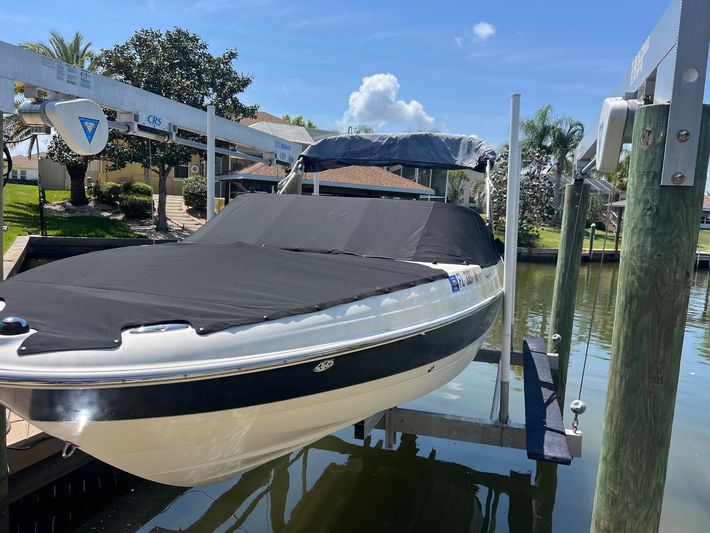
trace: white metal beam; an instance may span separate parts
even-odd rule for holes
[[[16,82],[41,89],[40,93],[49,98],[64,98],[77,97],[90,99],[102,106],[131,116],[136,123],[171,134],[177,128],[206,136],[207,116],[206,111],[195,108],[92,72],[74,67],[60,61],[0,41],[0,97],[0,108],[7,107],[3,90],[9,83]],[[215,117],[215,138],[257,150],[278,162],[289,164],[295,163],[302,149],[301,145],[221,117]]]

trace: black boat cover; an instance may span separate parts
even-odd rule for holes
[[[353,165],[366,166],[387,166],[400,164],[406,167],[446,169],[446,170],[467,169],[484,172],[487,160],[493,165],[496,156],[495,151],[477,136],[470,136],[422,132],[424,133],[392,134],[342,135],[324,138],[308,147],[300,156],[305,172],[313,172]]]
[[[238,197],[185,243],[137,246],[80,255],[35,268],[0,283],[0,298],[7,304],[0,317],[20,316],[37,332],[25,339],[19,351],[20,355],[63,350],[110,348],[120,345],[122,329],[144,325],[177,322],[189,323],[201,334],[308,312],[448,277],[444,270],[391,259],[449,263],[468,262],[486,267],[499,261],[490,232],[476,213],[466,208],[432,202],[372,199],[248,194]]]
[[[485,267],[497,264],[500,259],[491,233],[479,215],[470,208],[436,202],[316,196],[257,194],[246,194],[235,197],[221,213],[187,240],[196,243],[225,243],[242,242],[289,250],[328,253],[342,253],[362,256],[426,262],[469,263]]]
[[[235,327],[309,312],[448,277],[444,271],[417,264],[357,256],[294,252],[242,243],[224,244],[176,243],[172,244],[137,246],[91,253],[62,260],[27,271],[0,283],[0,297],[7,303],[1,317],[16,316],[24,318],[37,333],[27,337],[18,351],[20,355],[65,350],[111,348],[120,345],[122,329],[143,325],[178,322],[190,323],[200,335]]]

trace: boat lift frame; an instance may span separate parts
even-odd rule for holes
[[[710,38],[710,3],[705,0],[672,0],[670,4],[635,56],[630,66],[609,96],[640,100],[647,104],[654,103],[670,104],[662,178],[662,185],[681,186],[692,186],[694,181],[708,57],[708,43]],[[596,122],[589,127],[575,153],[575,167],[578,172],[593,166],[600,126],[598,117]]]
[[[37,100],[67,100],[86,97],[106,109],[117,111],[117,120],[109,123],[109,127],[144,138],[177,143],[207,151],[208,218],[214,214],[214,153],[293,167],[303,147],[298,144],[215,115],[213,105],[203,111],[121,82],[0,41],[0,112],[14,112],[15,82],[23,85],[25,97]],[[386,443],[392,446],[395,431],[524,449],[528,433],[525,425],[508,421],[509,364],[522,364],[525,358],[520,352],[511,352],[515,273],[515,260],[508,262],[505,278],[503,351],[482,350],[476,360],[500,364],[494,397],[494,409],[498,414],[490,420],[477,419],[396,408],[378,414],[361,423],[359,433],[365,435],[374,427],[383,427],[386,431]],[[520,172],[519,127],[519,95],[513,95],[511,118],[511,151],[509,175],[508,215],[507,228],[517,228]],[[560,427],[556,431],[565,436],[571,456],[581,456],[581,433]],[[180,137],[180,130],[206,136],[206,144]],[[544,357],[543,373],[549,374],[556,361],[554,354]],[[506,247],[507,257],[515,257],[517,247],[514,238],[509,238]],[[214,147],[216,138],[237,146],[236,151]],[[558,412],[557,402],[553,402]]]
[[[515,352],[512,347],[514,315],[520,180],[521,170],[521,148],[519,139],[520,117],[520,94],[512,94],[511,99],[506,228],[513,230],[506,232],[504,279],[504,288],[501,350],[481,349],[473,360],[498,365],[490,419],[466,417],[395,407],[375,414],[353,426],[355,438],[365,439],[373,429],[382,429],[385,433],[384,444],[386,448],[393,448],[396,432],[517,449],[526,449],[529,458],[567,465],[573,457],[582,457],[582,433],[577,429],[564,428],[561,408],[555,393],[556,383],[554,375],[558,365],[557,354],[547,352],[542,338],[525,338],[522,352]],[[525,411],[526,419],[525,424],[510,422],[509,417],[509,374],[511,365],[524,366]]]
[[[15,83],[22,84],[26,98],[40,100],[67,100],[85,98],[117,113],[117,121],[109,121],[109,127],[144,138],[177,143],[207,152],[208,218],[214,215],[215,152],[232,157],[293,167],[302,150],[302,145],[213,114],[215,106],[208,106],[207,110],[199,109],[87,70],[75,67],[61,61],[0,41],[0,113],[14,113]],[[204,143],[178,136],[181,130],[207,137]],[[234,151],[215,146],[215,140],[222,140],[237,147]]]

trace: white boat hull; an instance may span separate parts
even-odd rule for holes
[[[25,357],[16,355],[22,336],[0,338],[0,402],[39,428],[110,464],[144,478],[171,485],[194,486],[219,481],[279,457],[381,411],[418,398],[449,382],[470,363],[493,325],[501,301],[500,264],[484,269],[474,266],[446,266],[449,278],[299,316],[293,316],[200,336],[191,328],[124,331],[121,346],[113,350],[62,351]]]
[[[437,362],[433,368],[429,364],[400,374],[353,386],[289,400],[230,410],[181,416],[112,421],[32,422],[48,433],[78,445],[82,450],[126,471],[157,482],[181,486],[194,486],[216,482],[257,466],[302,447],[384,409],[410,401],[434,390],[448,382],[461,372],[473,359],[482,342],[483,337],[467,347]]]

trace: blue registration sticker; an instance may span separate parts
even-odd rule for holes
[[[451,285],[452,291],[453,292],[457,292],[460,290],[460,286],[458,278],[456,275],[452,275],[448,277]]]

